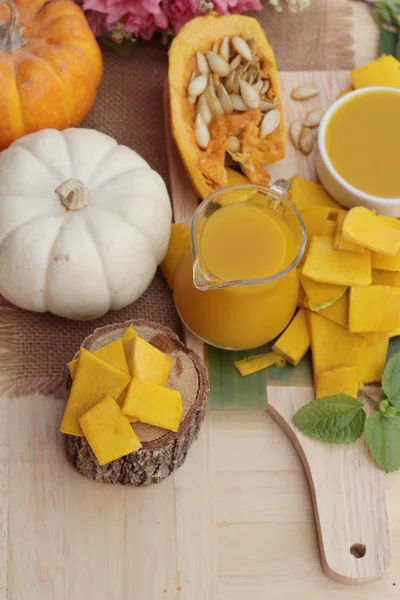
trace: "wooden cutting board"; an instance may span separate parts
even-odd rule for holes
[[[310,486],[318,535],[322,565],[326,575],[342,583],[361,583],[372,580],[384,572],[390,562],[390,542],[382,472],[375,466],[362,439],[351,446],[338,446],[321,444],[304,436],[292,424],[292,417],[296,410],[313,398],[310,369],[288,367],[273,371],[274,375],[270,377],[271,370],[240,381],[234,371],[232,364],[236,357],[232,353],[209,349],[189,331],[185,331],[187,344],[204,357],[207,363],[211,363],[211,355],[222,357],[220,364],[225,363],[230,375],[224,374],[222,368],[216,370],[209,364],[212,397],[215,389],[224,409],[229,407],[224,398],[224,391],[228,398],[233,398],[231,388],[239,388],[241,408],[251,408],[255,405],[250,396],[256,394],[256,409],[268,405],[268,411],[291,439],[303,463]],[[310,72],[306,73],[280,73],[280,79],[287,124],[296,119],[302,120],[309,110],[319,107],[327,109],[341,91],[350,84],[349,72]],[[167,133],[166,138],[169,161],[170,189],[175,221],[190,224],[192,215],[198,204],[198,199],[191,185],[170,134],[167,90],[165,100]],[[272,177],[271,182],[279,178],[288,178],[297,173],[305,178],[316,179],[314,155],[304,156],[288,141],[286,159],[268,167]],[[321,91],[319,96],[305,102],[294,102],[289,95],[294,87],[313,83]],[[231,386],[234,377],[238,383]]]

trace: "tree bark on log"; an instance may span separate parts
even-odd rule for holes
[[[169,328],[146,321],[128,321],[121,324],[116,324],[96,329],[93,334],[84,340],[82,346],[92,352],[123,335],[128,326],[132,324],[139,335],[163,352],[169,355],[175,360],[167,386],[182,392],[183,416],[177,433],[168,431],[141,423],[133,423],[132,426],[142,442],[142,449],[111,462],[101,467],[85,438],[66,435],[66,453],[69,461],[79,473],[93,480],[106,483],[142,486],[160,482],[183,464],[190,447],[197,437],[204,418],[209,390],[209,380],[207,370],[199,356],[185,346]]]

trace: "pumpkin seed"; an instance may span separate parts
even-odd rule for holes
[[[207,57],[209,65],[212,71],[222,77],[226,77],[229,74],[230,70],[229,64],[220,56],[212,52],[208,52]]]
[[[307,127],[315,127],[319,126],[320,123],[325,112],[321,109],[314,109],[307,114],[303,122],[303,125]]]
[[[231,71],[227,77],[224,82],[225,87],[230,94],[233,91],[232,88],[236,74],[236,72],[235,71]]]
[[[196,108],[197,113],[201,115],[204,124],[208,126],[212,120],[212,113],[208,105],[205,95],[201,95],[197,103]]]
[[[264,79],[266,80],[263,80],[263,85],[261,89],[260,93],[264,95],[265,94],[267,93],[270,87],[270,81],[268,79]]]
[[[303,127],[300,134],[299,139],[299,147],[302,152],[307,155],[310,154],[313,148],[314,143],[314,139],[312,133],[310,129],[306,127]]]
[[[291,97],[295,100],[299,101],[303,101],[319,95],[319,90],[314,86],[311,85],[307,86],[300,86],[292,90]]]
[[[200,74],[208,74],[210,71],[208,63],[206,58],[204,54],[198,51],[196,55],[197,68]]]
[[[211,77],[213,81],[213,85],[215,90],[217,91],[220,85],[221,84],[219,75],[218,75],[214,73],[211,76]]]
[[[233,136],[231,136],[227,138],[227,148],[230,152],[235,153],[239,152],[241,146],[240,141],[237,137]]]
[[[193,71],[189,79],[189,83],[193,81],[194,80],[196,76],[196,73],[197,72]]]
[[[237,70],[232,84],[232,93],[238,95],[239,95],[240,91],[239,80],[240,82],[240,75]]]
[[[228,63],[229,63],[230,54],[229,37],[225,36],[222,41],[221,44],[219,51],[220,56]]]
[[[248,109],[247,105],[244,103],[241,96],[237,94],[230,94],[230,97],[232,104],[234,110],[241,112],[247,111]]]
[[[217,96],[224,110],[225,114],[230,114],[233,112],[233,108],[231,99],[226,89],[223,84],[221,84],[218,89],[218,91]]]
[[[224,115],[224,111],[222,106],[219,100],[216,95],[214,90],[208,87],[204,94],[209,107],[214,117],[219,117]]]
[[[274,109],[268,112],[267,112],[262,121],[260,131],[260,138],[264,138],[276,130],[280,123],[280,111]]]
[[[239,54],[246,60],[250,62],[252,61],[252,52],[249,45],[248,45],[246,41],[241,38],[237,36],[235,36],[232,40],[232,44],[234,48],[237,52]]]
[[[262,80],[258,80],[256,83],[252,84],[253,89],[255,89],[258,94],[260,94],[262,86],[263,86],[263,82]]]
[[[238,55],[230,62],[230,70],[231,72],[237,69],[241,63],[241,57],[242,56]]]
[[[208,80],[207,75],[203,74],[202,74],[197,77],[190,83],[188,88],[188,92],[190,96],[200,96],[205,90],[207,86]]]
[[[188,95],[188,102],[191,104],[195,104],[197,100],[198,97],[196,96]]]
[[[298,149],[300,148],[299,144],[299,140],[302,129],[302,125],[300,121],[294,121],[290,124],[289,131],[289,135],[295,147]]]
[[[261,112],[267,112],[276,108],[276,106],[274,103],[261,100],[260,103],[259,108]]]
[[[197,143],[201,149],[206,149],[209,144],[211,139],[209,130],[207,126],[203,121],[201,116],[199,113],[196,115],[195,128],[195,138]]]
[[[260,99],[259,95],[244,79],[240,79],[239,83],[240,87],[241,96],[244,102],[250,109],[254,109],[259,107]]]
[[[218,55],[219,51],[218,43],[216,42],[215,42],[212,47],[212,52]]]

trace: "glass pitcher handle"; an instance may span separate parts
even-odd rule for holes
[[[288,198],[291,187],[291,184],[288,180],[284,179],[278,179],[273,183],[269,189],[272,192],[285,197]]]

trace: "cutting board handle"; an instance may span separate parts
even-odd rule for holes
[[[384,474],[374,464],[362,438],[352,445],[341,445],[325,444],[309,438],[296,429],[292,422],[293,415],[300,407],[313,398],[312,388],[274,387],[268,386],[268,413],[286,433],[294,445],[303,464],[309,483],[313,504],[323,570],[331,578],[341,583],[352,584],[368,582],[381,575],[390,563],[390,540],[384,488]]]

